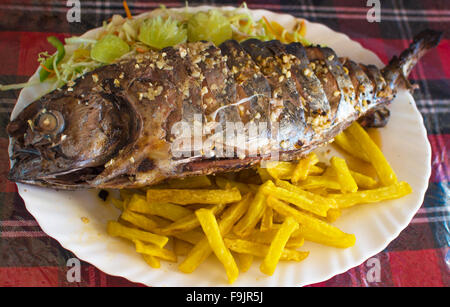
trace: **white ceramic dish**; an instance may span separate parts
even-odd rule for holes
[[[259,272],[259,266],[255,263],[248,272],[241,274],[233,286],[302,286],[326,280],[351,268],[359,265],[385,248],[409,223],[416,212],[422,204],[431,170],[431,150],[421,116],[411,95],[405,91],[401,91],[391,106],[392,116],[388,125],[380,130],[383,144],[382,149],[400,179],[408,182],[413,188],[413,193],[401,199],[369,205],[361,205],[345,212],[334,224],[345,232],[355,234],[357,239],[354,247],[346,249],[339,249],[306,242],[302,250],[310,250],[310,256],[303,262],[280,262],[273,276],[269,277]],[[19,184],[18,188],[28,210],[37,220],[43,231],[60,242],[63,247],[71,251],[79,258],[92,264],[106,273],[124,277],[132,281],[152,286],[228,286],[223,266],[212,256],[192,274],[185,274],[177,271],[177,264],[163,263],[161,269],[151,269],[134,250],[134,246],[125,240],[109,237],[106,232],[106,224],[108,220],[116,220],[120,212],[111,205],[102,203],[98,198],[95,191],[61,191]],[[307,22],[307,39],[316,43],[324,43],[335,50],[339,56],[347,56],[358,62],[384,66],[377,56],[343,34],[334,31],[320,24]],[[45,86],[28,87],[22,91],[12,115],[13,117],[24,107],[41,94]],[[261,10],[253,10],[255,17],[265,16],[270,20],[274,20],[287,27],[293,26],[295,20],[293,16]],[[86,37],[92,37],[96,30],[85,33]],[[201,7],[195,9],[203,10],[209,7]]]

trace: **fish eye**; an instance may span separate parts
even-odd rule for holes
[[[42,109],[36,116],[34,121],[34,125],[35,129],[42,133],[55,135],[63,131],[64,127],[64,119],[62,114],[58,111],[47,111],[46,109]]]

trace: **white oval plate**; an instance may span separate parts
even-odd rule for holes
[[[324,281],[351,268],[359,265],[385,248],[407,226],[422,203],[431,171],[431,150],[422,118],[411,95],[405,91],[400,91],[391,108],[392,115],[387,127],[380,129],[383,144],[382,149],[400,179],[408,182],[413,188],[413,193],[400,199],[376,204],[358,206],[344,212],[334,224],[345,232],[355,234],[357,239],[354,247],[346,249],[339,249],[308,242],[300,250],[311,251],[309,256],[304,262],[280,262],[273,276],[267,276],[259,271],[259,266],[256,262],[248,272],[241,274],[233,286],[300,286]],[[43,231],[60,242],[63,247],[71,251],[79,258],[90,263],[106,273],[124,277],[132,281],[151,286],[228,286],[224,267],[212,256],[192,274],[185,274],[177,271],[177,264],[163,263],[161,269],[151,269],[128,241],[108,236],[106,232],[106,224],[108,220],[116,220],[120,212],[111,205],[101,202],[94,191],[60,191],[21,184],[18,184],[19,193],[22,197],[28,210],[37,220]],[[355,61],[382,67],[384,65],[375,54],[365,49],[358,43],[351,40],[345,35],[334,31],[320,24],[307,22],[307,39],[315,43],[322,43],[334,49],[339,56],[347,56]],[[45,86],[40,86],[25,88],[20,95],[12,116],[16,116],[21,109],[41,94]],[[261,10],[251,11],[257,19],[263,15],[270,20],[274,20],[287,27],[291,27],[296,20],[293,16]],[[88,38],[95,34],[96,30],[85,33]],[[87,218],[87,223],[82,221],[82,217]],[[201,7],[196,9],[207,9],[210,7]]]

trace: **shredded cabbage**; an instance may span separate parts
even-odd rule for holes
[[[255,20],[245,2],[239,7],[233,10],[227,10],[213,9],[209,11],[195,14],[190,12],[186,1],[186,9],[177,11],[170,10],[161,5],[157,17],[153,17],[131,18],[125,18],[119,15],[112,16],[111,20],[103,23],[102,30],[95,39],[76,37],[66,38],[64,46],[66,53],[63,58],[43,52],[39,54],[38,60],[40,64],[51,63],[52,68],[47,67],[46,80],[53,83],[56,88],[76,79],[86,73],[106,64],[112,63],[123,56],[146,52],[150,49],[159,49],[188,41],[209,40],[217,44],[231,38],[240,41],[252,38],[257,38],[264,41],[276,39],[284,43],[299,42],[305,45],[310,45],[305,38],[305,22],[300,22],[291,30],[286,29],[274,21],[270,22],[265,18]],[[33,82],[8,85],[0,85],[0,90],[18,89],[37,84]]]

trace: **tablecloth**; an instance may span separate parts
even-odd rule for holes
[[[332,278],[311,286],[345,286],[352,287],[383,286],[450,286],[450,276],[449,227],[450,215],[449,171],[448,156],[450,145],[450,43],[448,30],[450,25],[450,6],[448,1],[378,1],[354,0],[350,1],[276,0],[248,0],[249,8],[259,8],[286,13],[324,24],[336,31],[342,32],[374,52],[385,62],[405,48],[415,33],[426,28],[446,31],[440,45],[426,56],[411,74],[412,81],[421,87],[413,95],[424,120],[432,148],[432,173],[423,204],[406,229],[381,252],[362,264]],[[14,183],[5,179],[10,165],[7,150],[8,140],[5,128],[18,95],[19,91],[0,92],[0,286],[58,286],[65,287],[142,286],[120,277],[110,276],[84,261],[80,261],[81,273],[78,280],[70,280],[67,273],[71,266],[68,260],[76,257],[72,252],[65,249],[55,240],[44,233],[35,219],[27,211]],[[0,84],[25,82],[37,68],[37,54],[51,47],[46,41],[46,36],[55,35],[61,38],[82,33],[101,24],[113,14],[125,14],[122,1],[81,1],[81,22],[67,22],[66,14],[75,1],[2,1],[0,5]],[[156,8],[163,2],[168,7],[179,7],[185,5],[184,1],[147,2],[128,0],[128,5],[133,15]],[[189,5],[240,5],[240,1],[189,1]],[[379,3],[381,22],[368,22],[367,12]],[[381,268],[378,278],[368,278],[368,273],[376,262]]]

